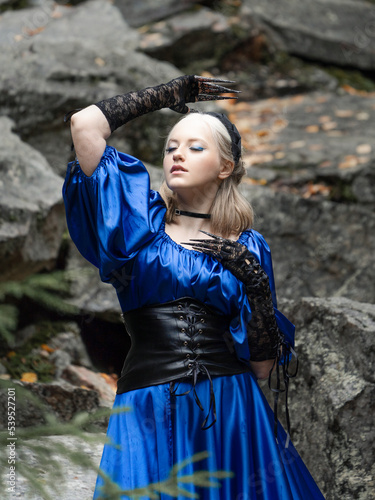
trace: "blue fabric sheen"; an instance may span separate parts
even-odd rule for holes
[[[168,383],[117,395],[114,406],[129,406],[132,411],[111,417],[107,436],[122,446],[121,453],[108,445],[104,449],[101,468],[125,489],[143,486],[148,483],[165,480],[172,465],[200,451],[209,450],[210,456],[203,464],[197,463],[186,468],[185,473],[201,469],[235,471],[235,478],[220,481],[222,488],[205,488],[196,490],[204,500],[322,499],[321,494],[293,446],[284,450],[285,433],[280,425],[278,443],[273,436],[273,414],[252,373],[213,378],[217,408],[218,422],[206,432],[201,430],[202,415],[192,396],[177,397],[170,394]],[[144,306],[165,302],[187,296],[197,299],[221,313],[232,317],[228,347],[235,350],[239,358],[246,363],[252,358],[247,341],[247,325],[251,318],[251,310],[243,284],[211,256],[183,247],[172,240],[165,231],[165,204],[158,192],[151,190],[148,172],[139,160],[107,146],[101,161],[91,177],[86,176],[76,161],[69,164],[63,190],[68,226],[72,238],[82,255],[99,269],[101,279],[115,287],[121,307],[124,312]],[[268,275],[278,324],[290,344],[294,346],[294,326],[278,311],[270,248],[262,236],[253,229],[242,233],[239,239],[257,258]],[[204,408],[209,408],[209,381],[204,379],[198,382],[197,391]],[[100,478],[94,498],[99,498]],[[190,389],[180,384],[179,393]],[[172,497],[161,495],[162,500]]]

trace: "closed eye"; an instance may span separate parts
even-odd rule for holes
[[[194,151],[202,151],[206,148],[204,148],[200,146],[191,146],[190,149]]]
[[[174,147],[168,147],[170,148],[166,148],[166,152],[167,154],[172,152],[178,148]]]

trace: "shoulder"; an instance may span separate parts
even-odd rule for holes
[[[266,252],[270,252],[270,248],[265,238],[260,233],[253,229],[248,229],[241,234],[239,241],[247,247],[251,251],[254,249],[258,249]]]

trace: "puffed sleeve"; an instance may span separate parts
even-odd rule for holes
[[[68,228],[72,239],[83,256],[99,269],[102,281],[110,281],[113,270],[122,266],[137,253],[140,248],[151,239],[161,226],[166,209],[165,205],[159,193],[150,189],[150,179],[146,168],[138,159],[120,152],[108,145],[99,164],[91,177],[86,176],[77,161],[69,163],[63,190]]]
[[[241,242],[253,253],[268,276],[271,290],[276,320],[280,331],[283,333],[286,343],[293,348],[294,344],[295,327],[277,308],[277,301],[271,253],[269,246],[262,235],[256,231],[252,230],[244,234],[247,236]],[[231,333],[235,343],[237,354],[244,361],[251,359],[251,355],[247,340],[247,326],[251,318],[251,308],[246,293],[243,293],[241,303],[240,315],[232,320],[231,329]]]

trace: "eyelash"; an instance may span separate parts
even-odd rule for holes
[[[205,148],[198,146],[191,146],[190,149],[194,151],[204,151]],[[172,152],[178,148],[175,147],[170,147],[165,149],[167,154]]]

